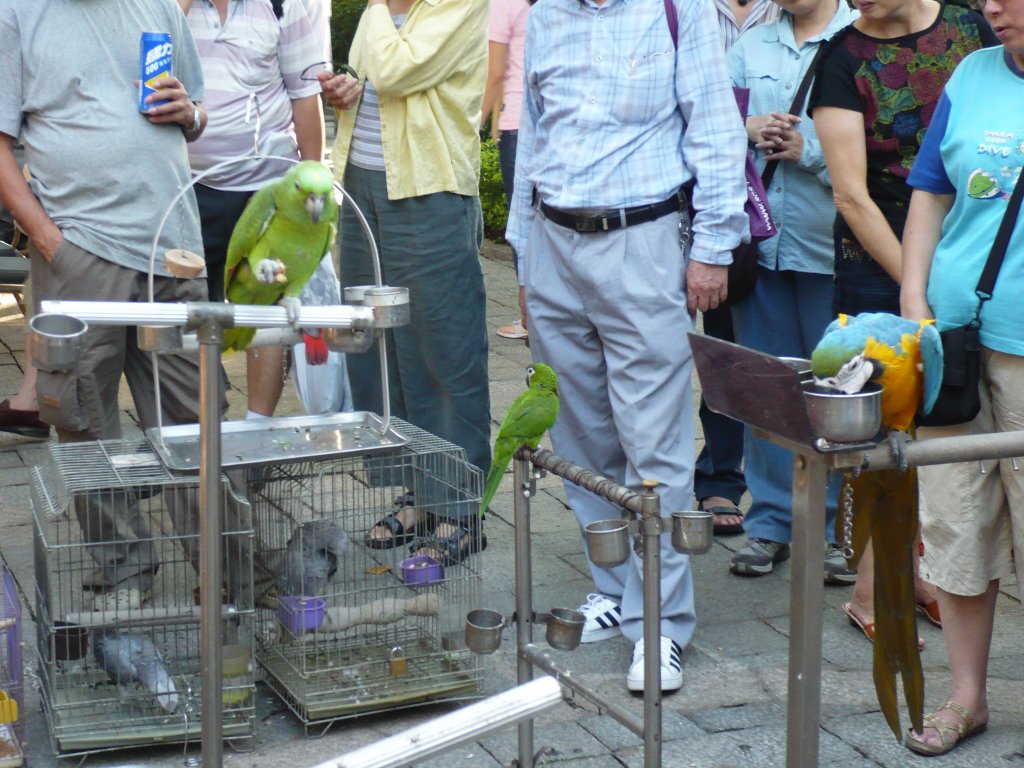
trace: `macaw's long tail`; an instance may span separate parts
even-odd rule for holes
[[[255,335],[255,328],[231,328],[225,330],[222,348],[225,351],[241,351],[247,349],[250,345]]]
[[[486,478],[484,494],[481,501],[480,512],[481,517],[485,514],[499,486],[504,473],[510,462],[516,447],[511,441],[499,438],[496,442],[491,466]]]
[[[918,524],[917,487],[916,471],[911,469],[905,473],[894,470],[865,473],[852,481],[856,528],[869,527],[874,553],[874,588],[875,642],[873,656],[873,675],[880,708],[888,724],[898,740],[902,739],[897,696],[896,676],[900,674],[912,726],[919,732],[923,726],[924,683],[919,651],[914,592],[915,570],[913,554]],[[855,531],[854,542],[866,539],[861,531]]]

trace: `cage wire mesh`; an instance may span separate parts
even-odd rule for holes
[[[481,661],[464,646],[464,615],[480,601],[481,573],[478,553],[439,568],[440,555],[428,561],[411,553],[436,543],[429,531],[439,519],[477,519],[481,492],[481,475],[460,448],[402,421],[394,420],[394,427],[410,441],[394,452],[270,466],[247,472],[247,495],[252,505],[256,539],[254,561],[257,626],[256,654],[266,681],[307,727],[317,721],[322,724],[368,712],[399,709],[442,700],[479,698]],[[408,497],[426,522],[413,539],[391,548],[372,547],[368,533],[377,521],[396,510]],[[473,551],[480,551],[481,526],[472,525]]]
[[[46,462],[32,471],[37,618],[37,641],[43,703],[55,751],[66,755],[200,739],[200,612],[198,528],[199,479],[194,475],[175,475],[165,469],[147,442],[139,441],[104,441],[51,446]],[[226,478],[222,482],[224,581],[219,599],[224,607],[224,734],[226,739],[250,738],[254,729],[253,665],[252,516],[247,501],[233,493]]]
[[[24,721],[25,712],[22,619],[20,603],[13,576],[5,568],[2,572],[0,594],[0,768],[17,768],[25,763],[27,746],[25,742]]]

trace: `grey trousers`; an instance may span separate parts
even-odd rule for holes
[[[692,358],[685,334],[694,327],[686,308],[685,271],[680,247],[678,214],[609,233],[578,233],[548,221],[538,212],[532,228],[524,263],[525,289],[533,359],[551,365],[559,376],[560,411],[550,436],[556,453],[636,490],[644,479],[659,480],[662,517],[689,507],[692,490],[695,446],[691,376]],[[675,552],[665,534],[661,540],[661,633],[685,647],[695,630],[692,576],[688,557]],[[621,566],[606,569],[590,565],[597,591],[622,605],[622,634],[635,643],[642,638],[642,562],[635,554]],[[620,517],[620,509],[567,481],[565,491],[581,528],[593,521]]]

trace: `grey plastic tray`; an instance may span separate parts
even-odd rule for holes
[[[287,463],[316,458],[324,459],[350,455],[358,455],[394,450],[406,444],[408,439],[390,427],[386,431],[381,417],[369,412],[348,412],[334,414],[223,422],[221,426],[221,462],[223,468],[242,467]],[[147,430],[147,437],[168,469],[186,472],[199,471],[199,424],[188,424]]]

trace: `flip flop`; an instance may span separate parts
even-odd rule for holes
[[[865,622],[852,611],[852,602],[847,602],[842,605],[842,609],[848,618],[851,625],[858,628],[872,644],[875,640],[875,624],[872,622]],[[924,639],[919,637],[918,642],[919,650],[923,650],[925,643]]]
[[[937,627],[941,628],[942,624],[938,601],[934,599],[923,603],[921,602],[916,603],[916,610],[923,615],[927,621]]]
[[[711,512],[716,518],[713,524],[713,534],[726,536],[739,534],[744,532],[742,523],[729,523],[719,522],[718,518],[733,516],[745,517],[742,512],[737,506],[719,506],[705,507],[702,502],[698,502],[698,509],[704,511]]]
[[[931,744],[918,738],[912,729],[908,731],[904,741],[907,748],[916,753],[927,756],[934,756],[948,753],[965,740],[987,729],[987,723],[977,723],[966,708],[949,699],[936,711],[924,716],[924,726],[932,728],[936,730],[942,743],[938,745]],[[961,718],[962,722],[952,721],[938,715],[943,710],[948,710]],[[947,740],[947,735],[953,737]]]

